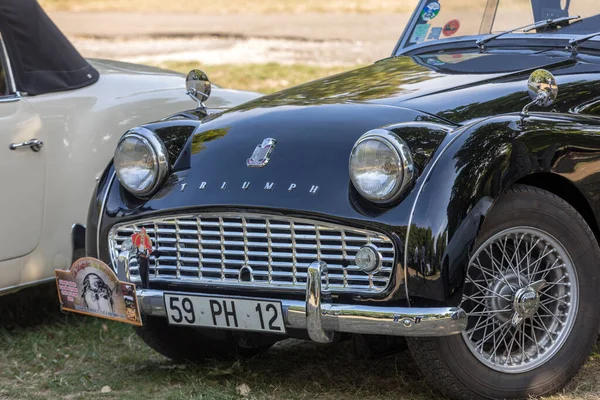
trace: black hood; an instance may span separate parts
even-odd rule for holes
[[[479,90],[484,85],[495,97],[503,95],[496,90],[502,85],[490,86],[499,83],[503,85],[513,83],[517,85],[510,89],[520,91],[519,103],[512,102],[516,109],[498,110],[495,113],[520,111],[519,104],[529,99],[525,81],[533,70],[540,68],[549,69],[574,63],[567,55],[556,56],[527,54],[480,54],[463,53],[433,56],[405,56],[386,59],[369,66],[329,77],[291,88],[242,105],[236,110],[245,110],[255,108],[270,108],[280,106],[313,106],[326,104],[367,103],[414,108],[458,123],[466,118],[461,115],[452,115],[446,109],[440,110],[435,103],[441,101],[442,97],[455,109],[471,103],[472,94],[462,96],[463,91],[469,89]]]
[[[183,207],[228,205],[258,208],[304,210],[357,218],[360,199],[354,194],[348,171],[348,159],[355,141],[369,130],[384,127],[392,130],[407,142],[415,159],[416,176],[419,177],[434,153],[445,140],[449,140],[447,134],[469,118],[491,116],[509,112],[518,112],[529,100],[525,84],[531,71],[541,67],[560,72],[565,81],[577,76],[572,70],[582,66],[565,57],[513,55],[469,55],[453,63],[438,57],[433,61],[424,57],[404,57],[387,59],[367,67],[312,82],[251,101],[219,114],[213,114],[201,121],[181,120],[177,124],[188,124],[187,142],[173,147],[177,160],[172,178],[148,202],[134,202],[119,210],[122,216],[139,211],[138,206],[147,212]],[[263,168],[249,168],[246,161],[266,138],[276,139],[276,144],[269,163]],[[162,135],[180,137],[173,122],[166,121],[146,126]],[[577,85],[564,84],[563,93],[582,89]],[[437,129],[423,124],[437,123]],[[558,101],[557,105],[562,108],[568,106]]]
[[[50,19],[35,0],[0,0],[0,29],[10,60],[17,90],[33,95],[79,88],[89,85],[97,81],[99,77],[98,72],[84,59]]]
[[[297,209],[318,209],[323,196],[347,201],[350,184],[348,169],[349,156],[353,146],[360,136],[371,129],[394,124],[399,121],[421,123],[442,121],[426,114],[399,107],[359,104],[330,104],[317,106],[289,106],[241,109],[214,115],[201,122],[189,139],[174,168],[189,188],[182,192],[172,190],[172,185],[177,186],[181,182],[171,181],[144,206],[153,209],[164,209],[163,197],[169,193],[168,204],[173,204],[174,197],[181,197],[177,202],[179,206],[190,206],[199,200],[204,204],[250,204],[260,207],[275,207],[283,205]],[[415,159],[420,168],[424,166],[445,135],[424,130],[418,134],[408,135],[401,134],[415,153]],[[253,168],[246,166],[255,149],[267,138],[273,138],[276,142],[270,161],[264,168]],[[175,131],[166,121],[145,126],[160,134],[164,141],[165,132]],[[319,196],[306,197],[312,186],[318,187]],[[274,187],[265,194],[264,188],[269,183],[274,183]],[[290,193],[286,202],[277,197]],[[292,184],[296,185],[293,193],[287,192]],[[250,182],[249,187],[243,188],[245,182]]]
[[[347,199],[349,188],[348,160],[352,147],[361,135],[373,129],[398,125],[431,122],[456,127],[452,120],[464,118],[458,113],[452,116],[433,111],[436,104],[428,102],[428,98],[443,96],[457,108],[472,100],[458,96],[459,91],[510,80],[519,82],[519,95],[528,100],[526,85],[521,82],[526,71],[570,63],[569,59],[540,56],[519,57],[491,55],[479,56],[467,55],[460,59],[455,55],[449,62],[438,59],[402,57],[387,59],[367,67],[315,81],[254,100],[219,114],[213,114],[202,121],[188,141],[184,155],[183,170],[190,170],[184,180],[190,188],[206,187],[196,194],[209,204],[224,202],[228,204],[253,204],[263,207],[272,207],[281,204],[279,197],[265,195],[263,187],[273,181],[278,191],[285,193],[292,183],[307,193],[312,186],[318,186],[323,194],[340,200]],[[430,157],[446,136],[432,129],[401,129],[395,132],[408,143],[415,158],[418,173],[424,169]],[[264,168],[247,168],[246,161],[266,138],[276,139],[276,145],[269,164]],[[309,206],[318,209],[319,195],[310,198],[290,196],[288,207],[299,209]],[[188,199],[190,192],[181,192],[182,201],[191,204],[198,199]],[[475,107],[483,113],[489,112],[483,103]],[[160,210],[164,205],[151,203],[145,204]],[[240,189],[248,181],[253,189]],[[154,200],[161,201],[164,192],[157,194]],[[511,69],[498,69],[500,65],[510,65]],[[163,125],[159,124],[148,128],[156,130]],[[330,175],[337,177],[334,183],[329,180]],[[417,107],[412,103],[421,102]],[[218,189],[226,181],[225,187]]]

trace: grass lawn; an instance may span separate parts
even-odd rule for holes
[[[104,321],[94,318],[59,313],[53,284],[43,289],[30,289],[2,298],[0,319],[0,348],[0,398],[39,399],[54,398],[77,399],[99,398],[106,399],[136,399],[157,398],[180,399],[341,399],[348,400],[371,399],[415,400],[438,399],[422,382],[414,364],[407,352],[375,360],[355,360],[349,342],[325,346],[303,341],[289,340],[280,343],[268,351],[251,359],[224,361],[211,361],[201,365],[175,364],[146,347],[127,325]],[[594,353],[576,379],[564,392],[548,399],[600,399],[600,355]],[[37,305],[36,311],[27,311],[26,303]]]
[[[354,68],[340,66],[324,67],[301,65],[261,64],[237,65],[209,65],[205,66],[192,62],[166,62],[153,64],[160,67],[178,71],[187,74],[192,68],[199,68],[206,72],[212,82],[225,88],[255,91],[266,94],[313,80],[349,70]]]

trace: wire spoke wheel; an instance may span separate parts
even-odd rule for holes
[[[465,267],[461,307],[468,315],[467,326],[461,334],[429,338],[407,338],[407,343],[413,357],[429,383],[451,398],[467,400],[476,399],[518,399],[549,395],[563,388],[586,362],[600,332],[600,291],[598,287],[600,248],[590,225],[569,203],[552,193],[536,187],[516,184],[501,194],[481,225],[468,263],[464,262],[458,267],[448,263],[448,272]]]
[[[515,227],[500,232],[492,236],[479,247],[471,258],[466,278],[462,306],[468,316],[468,328],[462,335],[469,349],[480,362],[493,369],[505,373],[522,373],[536,368],[548,361],[559,351],[573,327],[577,312],[579,287],[573,262],[562,244],[548,233],[534,227]]]

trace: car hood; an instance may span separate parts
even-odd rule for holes
[[[402,130],[410,124],[441,124],[441,120],[423,113],[400,107],[351,103],[347,104],[323,104],[315,106],[241,107],[205,118],[202,122],[178,120],[176,125],[167,121],[145,126],[165,137],[174,136],[183,131],[182,124],[197,124],[172,168],[173,174],[160,191],[144,203],[133,202],[114,211],[116,215],[123,216],[156,211],[166,212],[177,209],[218,206],[226,206],[309,211],[358,218],[362,215],[356,211],[358,199],[352,188],[348,168],[349,157],[356,140],[367,131],[383,126],[389,126],[401,121],[398,134],[404,138],[413,151],[419,174],[447,135],[445,130],[432,131],[426,128],[406,134]],[[268,163],[261,167],[248,165],[248,161],[268,137],[276,141]],[[168,144],[169,151],[176,148]]]
[[[440,95],[453,97],[455,107],[472,100],[458,98],[453,92],[507,80],[522,75],[524,71],[566,62],[564,57],[556,58],[544,56],[521,57],[519,63],[515,58],[511,64],[504,56],[488,55],[471,55],[453,64],[429,66],[430,59],[405,57],[390,58],[367,67],[326,78],[262,97],[205,119],[200,125],[191,139],[191,164],[193,172],[200,171],[214,179],[230,180],[232,176],[243,182],[255,177],[268,180],[268,171],[281,169],[288,171],[307,168],[309,164],[316,166],[315,171],[321,170],[338,173],[344,178],[348,177],[347,160],[353,145],[360,136],[370,130],[394,124],[427,121],[450,124],[451,117],[439,118],[428,110],[434,106],[422,100],[419,107],[413,107],[411,102]],[[246,161],[266,137],[278,141],[271,161],[267,168],[246,168]],[[439,142],[440,138],[432,139],[423,131],[415,138],[400,131],[399,136],[406,140],[414,153],[425,147],[423,143],[431,140]],[[468,73],[472,70],[484,71],[485,73]],[[521,90],[528,99],[525,85]],[[482,106],[482,112],[490,112]],[[305,173],[301,179],[310,177]],[[501,67],[508,64],[511,68]]]
[[[487,61],[485,73],[474,74],[468,72],[481,57],[474,57],[452,65],[428,67],[427,60],[407,57],[388,59],[367,67],[319,80],[254,100],[218,114],[211,115],[197,124],[174,168],[175,174],[153,198],[139,206],[146,211],[206,206],[236,206],[318,212],[352,218],[365,217],[360,210],[360,200],[349,181],[348,160],[353,146],[361,135],[372,129],[387,127],[406,141],[415,158],[417,178],[445,140],[451,140],[451,132],[460,125],[452,122],[453,116],[438,117],[432,105],[424,99],[440,96],[450,97],[456,107],[473,102],[471,98],[456,98],[461,90],[510,81],[517,82],[524,98],[528,98],[525,84],[528,74],[522,72],[542,67],[549,67],[570,61],[539,56],[508,64],[515,70],[497,70],[496,62]],[[277,141],[268,164],[260,168],[247,166],[247,161],[267,137]],[[410,128],[424,123],[445,124],[445,129]],[[478,103],[475,107],[482,114],[491,111]],[[418,108],[412,103],[423,99]],[[164,129],[149,124],[150,129]],[[403,212],[401,206],[393,212]],[[497,86],[503,91],[504,83]],[[459,119],[465,117],[455,112]],[[511,101],[507,106],[516,107]]]
[[[388,58],[366,67],[332,76],[288,89],[262,98],[257,101],[242,105],[242,109],[257,107],[295,106],[350,103],[371,103],[414,108],[459,123],[466,118],[461,115],[454,115],[447,109],[441,109],[433,103],[443,101],[453,108],[459,108],[472,103],[474,89],[478,90],[483,87],[496,96],[501,96],[498,83],[518,82],[518,86],[512,87],[506,86],[507,90],[517,90],[521,92],[523,102],[527,101],[526,81],[531,71],[540,68],[551,68],[573,62],[569,57],[561,56],[514,54],[453,54],[451,55],[400,57]],[[486,108],[484,102],[480,100],[482,113]],[[516,106],[507,112],[521,111]],[[478,112],[473,110],[469,118]],[[471,92],[463,95],[470,88]]]

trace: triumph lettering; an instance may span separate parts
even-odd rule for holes
[[[264,185],[263,190],[268,191],[274,191],[275,189],[276,182],[271,182],[267,181]],[[321,186],[315,185],[310,185],[307,191],[311,194],[316,194]],[[252,181],[243,181],[241,185],[240,185],[242,190],[247,190],[250,188]],[[201,181],[198,187],[199,190],[207,190],[208,185],[208,181]],[[295,183],[290,183],[286,190],[289,192],[295,191],[299,186]],[[227,189],[228,182],[224,180],[220,186],[221,191]],[[185,184],[181,184],[181,191],[184,191],[188,183],[183,183]]]

